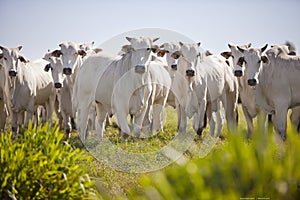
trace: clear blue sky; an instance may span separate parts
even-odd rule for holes
[[[298,54],[300,46],[300,0],[251,0],[247,1],[237,0],[151,0],[146,1],[140,0],[52,0],[48,1],[40,0],[0,0],[0,8],[1,28],[0,45],[12,47],[23,45],[22,53],[30,59],[34,59],[42,57],[48,49],[57,49],[60,42],[73,41],[81,43],[95,41],[96,47],[116,35],[132,30],[144,28],[158,28],[171,30],[182,34],[196,41],[201,41],[202,47],[216,53],[227,50],[227,43],[242,44],[251,42],[253,46],[260,47],[266,43],[271,44],[280,44],[288,40],[295,44]]]

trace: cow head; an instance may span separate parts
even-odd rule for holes
[[[20,52],[20,51],[22,48],[22,46],[20,46],[16,48],[9,48],[1,46],[0,47],[1,51],[2,49],[3,55],[3,62],[8,69],[9,75],[13,77],[17,75],[18,70],[25,64],[29,62],[29,60],[24,57]]]
[[[257,85],[259,82],[258,78],[261,68],[264,63],[268,63],[269,61],[267,57],[267,56],[261,54],[266,50],[266,49],[268,45],[266,44],[264,47],[260,48],[253,48],[245,49],[239,48],[239,51],[244,54],[244,57],[242,57],[243,62],[245,62],[245,67],[247,71],[247,73],[248,85],[253,86]]]
[[[80,47],[77,43],[71,42],[66,42],[68,43],[63,43],[59,45],[61,49],[60,52],[61,56],[62,54],[63,69],[63,73],[66,75],[71,75],[82,63],[82,58],[86,56],[86,51],[82,49],[80,49]]]
[[[221,55],[228,59],[231,57],[233,62],[234,70],[234,74],[235,76],[240,77],[244,75],[245,68],[244,63],[245,65],[244,57],[243,59],[244,54],[238,49],[242,49],[242,50],[250,48],[251,44],[250,42],[249,44],[240,46],[236,46],[234,45],[228,44],[228,46],[230,50],[230,52],[222,52]]]
[[[59,88],[63,87],[63,83],[66,76],[66,75],[63,74],[63,65],[62,61],[61,54],[60,50],[56,50],[52,51],[48,50],[48,51],[43,58],[45,60],[49,62],[50,63],[45,66],[44,70],[47,71],[51,70],[51,72],[53,79],[55,87],[55,88]]]
[[[179,43],[165,43],[160,46],[160,50],[157,53],[157,55],[160,57],[164,57],[166,54],[166,59],[169,71],[170,76],[172,77],[174,76],[176,71],[177,71],[177,67],[178,59],[179,58],[181,54],[180,52],[180,48],[181,48]]]
[[[185,76],[188,80],[191,80],[196,74],[196,67],[198,63],[199,61],[200,63],[200,56],[201,56],[199,47],[201,43],[185,44],[181,42],[179,42],[181,48],[180,52],[177,53],[177,55],[180,55],[178,62],[178,71],[181,75]]]
[[[156,52],[157,50],[157,46],[154,46],[153,43],[154,42],[158,40],[160,38],[150,39],[152,38],[142,37],[133,38],[129,37],[126,37],[126,39],[130,42],[131,50],[131,65],[134,66],[136,74],[137,73],[138,73],[142,74],[147,71],[148,71],[148,66],[151,60],[151,56],[150,56],[152,52]]]

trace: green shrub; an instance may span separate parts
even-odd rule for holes
[[[64,135],[58,132],[58,127],[50,130],[47,125],[36,128],[29,127],[22,135],[12,141],[12,133],[0,133],[0,199],[7,199],[11,198],[22,199],[80,199],[94,195],[93,188],[94,183],[90,179],[87,173],[88,172],[87,165],[91,162],[91,157],[86,154],[84,150],[74,149],[66,142],[61,141]]]
[[[300,199],[300,137],[295,133],[288,133],[288,139],[283,143],[274,137],[274,134],[265,135],[261,134],[255,134],[252,140],[248,141],[240,135],[231,135],[220,147],[203,159],[192,159],[182,166],[175,164],[162,171],[159,171],[151,175],[144,175],[139,181],[143,189],[139,191],[134,190],[129,193],[130,198],[149,199],[238,199],[242,198],[261,199]]]

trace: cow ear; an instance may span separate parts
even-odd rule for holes
[[[96,53],[103,51],[101,48],[95,48],[92,50]]]
[[[207,56],[213,55],[212,54],[208,49],[205,53],[206,57]]]
[[[44,67],[44,71],[48,72],[50,68],[51,70],[52,68],[52,67],[50,63],[49,63]]]
[[[245,50],[242,48],[238,46],[237,45],[238,50],[242,53],[244,53]]]
[[[250,43],[249,43],[245,46],[248,48],[250,48],[252,44]]]
[[[3,45],[2,47],[1,45],[0,48],[3,52],[4,48]]]
[[[199,48],[201,44],[201,42],[198,42],[197,45]]]
[[[267,43],[265,46],[261,48],[261,52],[264,52],[266,49],[268,45]]]
[[[180,40],[179,42],[180,46],[183,46],[184,45]]]
[[[261,56],[261,61],[264,63],[269,64],[269,60],[267,56]]]
[[[227,59],[231,57],[232,55],[232,53],[230,52],[222,52],[221,55]]]
[[[126,38],[130,43],[132,39],[131,37],[126,37]]]
[[[28,60],[22,56],[20,55],[18,58],[21,62],[26,63],[28,63],[30,61]]]
[[[21,45],[16,48],[20,51],[22,48],[22,46]]]
[[[59,50],[56,50],[52,52],[51,55],[52,56],[56,57],[60,57],[62,54],[63,53]]]
[[[160,47],[160,48],[164,48],[164,44],[163,43]]]
[[[231,50],[232,45],[230,44],[228,44],[228,46]]]
[[[292,50],[288,53],[289,54],[287,55],[296,56],[296,52],[293,50]]]
[[[160,39],[159,37],[157,38],[155,38],[151,41],[154,42],[155,42]]]
[[[82,56],[82,58],[86,56],[86,52],[83,50],[78,50],[78,54]]]

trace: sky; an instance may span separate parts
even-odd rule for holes
[[[49,1],[41,0],[0,0],[0,10],[1,26],[0,45],[10,47],[24,46],[21,52],[29,59],[39,59],[49,50],[58,49],[58,44],[69,41],[84,43],[95,42],[95,47],[108,47],[103,45],[112,39],[134,30],[160,29],[175,32],[197,42],[201,42],[201,47],[215,53],[219,53],[228,49],[227,44],[241,45],[251,42],[253,47],[261,47],[268,43],[269,45],[280,44],[290,41],[295,45],[298,54],[300,47],[300,0],[294,0],[186,0],[99,0],[53,0]],[[124,44],[127,42],[124,37]]]

